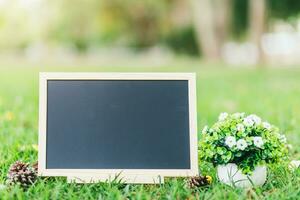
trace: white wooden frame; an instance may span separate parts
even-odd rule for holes
[[[38,173],[41,176],[66,176],[70,178],[73,177],[87,177],[91,178],[104,177],[113,177],[122,174],[122,177],[135,177],[140,176],[145,178],[135,179],[135,181],[127,181],[130,182],[136,182],[141,183],[148,182],[145,177],[156,177],[160,176],[163,177],[168,176],[172,177],[189,176],[194,176],[198,174],[198,161],[197,138],[197,124],[196,91],[196,77],[194,73],[59,73],[52,72],[48,73],[40,73],[39,104],[39,147],[38,162],[39,160]],[[188,80],[189,102],[189,115],[190,137],[190,169],[114,169],[46,169],[46,144],[47,110],[47,80]],[[77,181],[78,182],[86,182],[84,181]],[[91,183],[91,180],[87,181]]]

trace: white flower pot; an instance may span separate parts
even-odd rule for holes
[[[236,164],[232,163],[229,163],[225,165],[218,165],[217,168],[217,174],[220,181],[226,184],[231,186],[236,187],[246,188],[256,186],[261,186],[266,182],[267,174],[267,167],[263,165],[261,166],[257,166],[253,172],[251,176],[243,174],[241,170],[239,170]]]

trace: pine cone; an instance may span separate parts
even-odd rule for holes
[[[21,162],[22,161],[18,161],[16,162],[10,166],[9,171],[7,177],[7,182],[9,185],[13,185],[18,184],[24,188],[26,188],[31,185],[36,181],[37,175],[37,171],[27,163]]]
[[[190,188],[196,188],[206,186],[211,184],[212,182],[212,177],[210,176],[194,176],[196,177],[191,177],[188,182]]]

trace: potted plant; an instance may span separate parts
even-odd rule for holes
[[[202,132],[202,136],[199,143],[199,155],[201,160],[213,163],[217,168],[217,174],[220,181],[226,184],[233,186],[242,187],[259,186],[265,183],[267,175],[267,164],[271,164],[277,163],[283,160],[287,157],[288,150],[285,136],[279,133],[279,129],[267,122],[262,122],[261,118],[253,114],[246,116],[245,113],[237,113],[230,115],[226,113],[221,113],[219,116],[219,120],[211,127],[205,126]]]

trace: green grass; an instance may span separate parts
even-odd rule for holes
[[[63,68],[56,68],[60,71],[154,71],[197,72],[198,120],[199,133],[204,125],[214,123],[219,113],[224,111],[232,113],[238,111],[256,114],[280,127],[283,132],[287,134],[288,140],[293,146],[291,153],[291,159],[299,159],[300,141],[300,70],[292,69],[271,69],[267,70],[235,69],[216,67],[207,68],[199,66],[190,67],[182,66],[176,66],[175,68],[167,67],[142,69],[137,67],[111,67]],[[293,172],[288,171],[285,166],[274,166],[269,168],[267,183],[262,187],[249,190],[236,189],[220,184],[215,177],[215,171],[211,165],[199,162],[199,166],[203,174],[213,175],[213,183],[210,187],[193,191],[186,187],[183,179],[169,177],[164,185],[129,185],[113,183],[105,183],[81,185],[67,183],[65,178],[39,178],[35,185],[24,191],[17,187],[8,188],[0,191],[0,199],[136,199],[240,199],[300,199],[300,169]],[[37,152],[29,146],[37,144],[38,132],[38,68],[8,68],[0,70],[0,174],[0,183],[5,184],[6,174],[10,165],[17,160],[34,163],[37,159]],[[13,118],[9,120],[8,112],[13,113]]]

